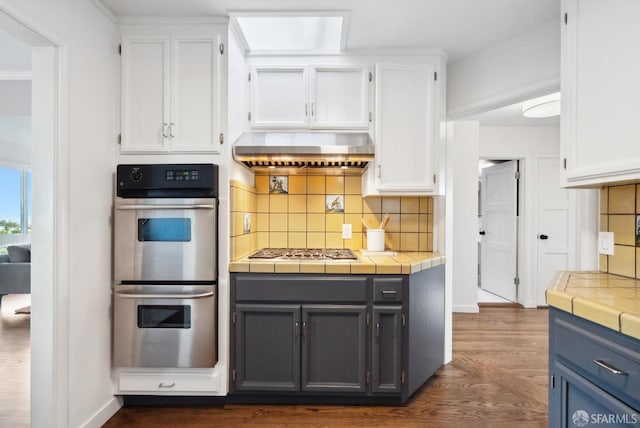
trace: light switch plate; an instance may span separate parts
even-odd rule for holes
[[[343,224],[342,227],[342,239],[351,239],[352,237],[352,224]]]
[[[251,213],[245,213],[244,216],[243,228],[243,232],[246,234],[251,232]]]
[[[598,248],[599,254],[614,255],[614,232],[599,232],[598,239]]]

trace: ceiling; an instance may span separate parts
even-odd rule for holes
[[[115,16],[200,16],[204,15],[225,16],[230,12],[247,11],[321,11],[332,10],[346,11],[350,13],[346,50],[385,48],[441,48],[449,55],[449,62],[454,62],[475,52],[480,51],[558,18],[560,9],[559,0],[341,0],[96,0],[104,4]]]
[[[507,106],[494,110],[467,117],[461,120],[479,121],[480,126],[532,126],[557,127],[561,124],[559,116],[544,118],[527,118],[522,115],[522,103],[517,103],[512,105]]]

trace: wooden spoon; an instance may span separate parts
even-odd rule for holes
[[[387,213],[386,213],[380,223],[380,229],[385,229],[390,222],[391,218],[389,214]]]

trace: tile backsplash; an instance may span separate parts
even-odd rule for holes
[[[638,242],[638,224],[637,219],[640,214],[640,184],[629,184],[627,185],[608,186],[601,189],[600,200],[600,230],[614,232],[614,241],[615,247],[613,256],[599,255],[599,271],[635,278],[640,278],[640,242]]]
[[[255,175],[255,187],[250,187],[235,181],[231,181],[231,259],[237,259],[261,247],[344,248],[358,249],[366,248],[366,230],[362,225],[363,218],[378,225],[386,212],[392,217],[386,229],[386,248],[399,251],[433,251],[433,197],[361,197],[361,176],[341,175],[299,175],[281,176]],[[352,224],[352,239],[342,239],[342,224]],[[251,214],[251,226],[249,231],[245,230],[245,214]]]

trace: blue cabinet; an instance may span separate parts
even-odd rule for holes
[[[551,307],[549,313],[549,427],[609,426],[624,427],[640,427],[640,341],[591,322]]]

